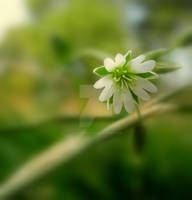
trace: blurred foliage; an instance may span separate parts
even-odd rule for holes
[[[191,31],[187,33],[186,33],[180,37],[179,38],[177,42],[177,46],[183,47],[190,46],[192,45],[192,31]]]
[[[32,119],[38,119],[40,115],[44,116],[58,114],[65,101],[69,101],[73,98],[79,105],[79,85],[91,83],[93,80],[92,69],[101,62],[95,59],[90,59],[88,55],[82,58],[78,58],[78,54],[85,49],[90,48],[102,50],[109,52],[117,52],[123,48],[125,37],[123,26],[119,23],[121,19],[114,5],[95,0],[94,1],[84,0],[74,1],[28,1],[29,8],[34,10],[31,14],[30,23],[21,27],[19,27],[9,31],[0,46],[0,55],[6,75],[6,85],[13,76],[18,77],[24,75],[31,86],[29,88],[21,79],[21,85],[17,82],[5,91],[10,94],[6,98],[11,99],[10,95],[12,90],[17,91],[17,87],[23,87],[30,96],[24,93],[17,93],[17,97],[23,101],[23,105],[27,105],[25,109],[29,111],[28,113]],[[27,117],[19,109],[14,113],[11,109],[9,116],[15,116],[16,121],[20,115],[22,120]],[[7,107],[13,107],[12,102],[6,101]],[[76,111],[77,115],[81,109],[80,107]],[[23,73],[23,68],[28,71]],[[6,109],[5,104],[3,107]]]
[[[119,24],[120,18],[114,6],[97,1],[82,0],[78,1],[73,0],[68,2],[66,7],[65,5],[65,1],[61,4],[59,8],[52,7],[52,10],[42,17],[34,18],[32,16],[32,24],[25,27],[18,28],[18,30],[14,30],[7,35],[7,37],[1,46],[1,55],[3,59],[13,57],[26,59],[30,59],[39,63],[45,67],[57,67],[57,66],[69,64],[69,59],[76,51],[80,51],[87,47],[97,48],[102,50],[106,50],[106,52],[121,50],[123,45],[124,39],[123,27]],[[43,5],[51,2],[57,6],[57,1],[29,1],[39,5]]]
[[[93,68],[102,65],[101,56],[93,52],[104,52],[112,55],[118,52],[124,53],[129,49],[135,49],[134,54],[146,51],[150,51],[147,56],[161,62],[161,57],[168,53],[170,49],[150,52],[151,49],[191,45],[191,33],[177,39],[184,32],[191,32],[192,0],[118,0],[26,0],[30,18],[28,24],[9,30],[0,45],[0,158],[1,162],[0,175],[0,181],[4,181],[15,170],[38,153],[47,148],[64,137],[73,133],[78,133],[84,129],[79,127],[79,118],[75,119],[57,120],[59,116],[79,116],[84,100],[80,99],[79,86],[83,84],[92,84],[94,80]],[[147,143],[142,158],[142,162],[138,163],[137,157],[133,151],[131,130],[126,134],[98,146],[67,165],[61,167],[11,198],[15,200],[51,200],[64,199],[68,200],[103,199],[134,199],[192,199],[191,189],[192,179],[191,167],[192,163],[191,156],[192,131],[191,118],[191,113],[176,112],[146,121],[147,137]],[[111,114],[104,111],[102,104],[98,103],[94,95],[89,105],[87,114],[101,116]],[[114,120],[96,120],[86,130],[89,134],[93,134],[113,121]],[[176,103],[191,105],[191,93],[188,91],[177,99]]]
[[[13,199],[71,199],[119,199],[123,198],[138,199],[186,199],[191,196],[190,188],[192,176],[191,169],[192,165],[191,154],[191,146],[192,138],[190,134],[191,126],[191,114],[183,113],[174,113],[155,118],[148,121],[145,124],[147,128],[147,140],[142,159],[142,165],[140,165],[133,151],[132,136],[132,131],[119,137],[115,137],[109,141],[95,147],[64,167],[62,166],[41,180],[16,195]],[[12,133],[1,134],[1,142],[0,149],[3,166],[0,171],[1,177],[5,179],[11,171],[17,168],[30,157],[60,139],[65,135],[78,130],[78,122],[68,122],[44,125],[39,127],[22,130]],[[95,131],[107,125],[111,121],[95,121],[90,131]]]

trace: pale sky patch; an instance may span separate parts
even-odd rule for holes
[[[22,24],[26,22],[27,16],[27,12],[25,7],[24,0],[0,0],[0,39],[1,41],[3,37],[7,30],[11,28]]]

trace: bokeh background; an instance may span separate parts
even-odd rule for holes
[[[80,87],[86,85],[92,85],[97,78],[92,72],[95,67],[102,65],[102,59],[109,54],[113,56],[119,52],[124,53],[131,48],[135,54],[161,48],[174,48],[172,52],[167,55],[168,60],[173,61],[182,66],[179,71],[160,77],[158,84],[160,94],[181,87],[192,79],[192,0],[63,0],[0,0],[0,183],[5,182],[9,176],[23,164],[65,137],[74,134],[78,134],[83,131],[90,135],[96,132],[116,120],[103,104],[98,102],[96,90],[90,89],[88,97]],[[19,200],[87,200],[128,199],[140,200],[171,199],[192,199],[192,100],[192,91],[189,87],[170,101],[186,108],[154,117],[143,122],[146,129],[146,142],[141,156],[142,162],[138,162],[135,156],[133,144],[133,129],[127,130],[127,134],[121,135],[94,147],[66,165],[62,165],[31,185],[13,195],[8,199]],[[86,116],[94,120],[83,121],[81,116]],[[90,96],[92,101],[87,100]]]

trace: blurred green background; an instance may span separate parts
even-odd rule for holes
[[[160,93],[175,89],[190,81],[192,73],[192,38],[192,0],[186,0],[49,0],[23,0],[27,14],[26,21],[23,25],[11,27],[4,35],[0,44],[0,183],[4,182],[8,177],[24,163],[68,135],[77,134],[84,131],[91,135],[105,127],[116,119],[108,112],[103,104],[98,102],[96,90],[91,90],[91,101],[87,104],[87,98],[82,98],[80,86],[85,85],[92,85],[97,78],[92,72],[94,68],[103,64],[102,58],[106,55],[114,55],[119,52],[124,53],[129,49],[133,49],[134,54],[161,48],[176,48],[167,58],[182,65],[182,69],[175,73],[162,77],[158,83],[160,89]],[[144,149],[139,164],[133,148],[133,129],[128,130],[127,133],[96,146],[66,165],[61,166],[26,188],[11,196],[10,200],[80,200],[129,199],[138,200],[145,199],[149,200],[162,199],[192,199],[192,112],[191,89],[188,88],[171,101],[188,109],[156,116],[144,122],[147,134]],[[96,119],[82,126],[81,118],[82,114]]]

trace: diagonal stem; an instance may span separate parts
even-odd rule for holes
[[[68,162],[76,157],[81,153],[87,150],[91,147],[97,144],[109,139],[114,136],[121,134],[123,130],[124,130],[133,126],[138,122],[138,118],[136,113],[129,116],[119,120],[108,126],[97,134],[96,136],[88,137],[81,134],[69,137],[70,138],[65,138],[61,141],[48,149],[44,152],[38,155],[33,159],[24,165],[17,171],[4,183],[0,187],[0,199],[2,200],[19,191],[22,189],[56,168],[62,164],[64,164]],[[170,105],[155,105],[149,108],[141,110],[141,119],[143,120],[155,114],[157,114],[175,109],[177,107]]]

